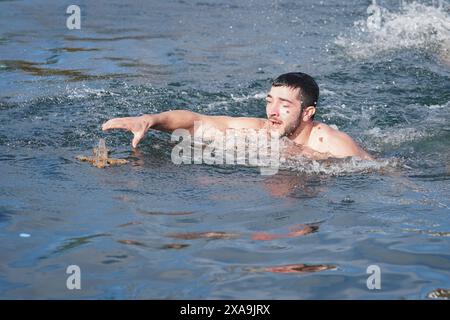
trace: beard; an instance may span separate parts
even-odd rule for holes
[[[288,123],[282,128],[282,132],[280,131],[279,133],[281,137],[287,136],[285,137],[287,137],[293,134],[301,124],[300,118],[296,121],[294,121],[290,123]]]
[[[292,135],[297,129],[301,124],[301,122],[302,108],[297,116],[296,114],[293,118],[295,119],[291,118],[289,122],[283,121],[282,118],[268,118],[269,122],[271,121],[269,120],[281,121],[281,125],[276,125],[270,124],[269,128],[275,131],[279,134],[280,138],[283,137]]]
[[[275,125],[271,124],[269,127],[269,128],[271,131],[275,131],[279,136],[281,138],[287,136],[288,136],[294,133],[298,126],[296,123],[286,124],[284,123],[280,125]]]

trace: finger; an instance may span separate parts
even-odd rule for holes
[[[128,130],[128,127],[125,120],[121,118],[115,118],[108,121],[102,125],[102,130],[105,131],[112,129],[123,129]]]
[[[134,133],[134,137],[132,141],[132,147],[135,148],[136,148],[138,144],[143,137],[143,132],[139,131],[139,132]]]
[[[102,128],[103,131],[108,131],[106,130],[112,129],[113,124],[116,119],[111,119],[107,121],[108,122],[103,123]]]

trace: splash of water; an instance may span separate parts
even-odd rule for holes
[[[258,92],[253,94],[241,95],[242,96],[231,94],[229,98],[224,98],[218,101],[211,102],[206,105],[208,110],[214,110],[218,107],[221,106],[225,106],[234,103],[246,102],[250,100],[263,100],[266,96],[267,92]]]
[[[361,160],[351,157],[343,159],[311,160],[307,158],[299,156],[285,159],[283,159],[280,169],[307,174],[335,176],[340,176],[352,174],[371,173],[377,172],[382,173],[392,172],[399,168],[404,166],[401,159],[397,158],[392,158],[372,160]]]
[[[405,1],[401,1],[399,10],[395,12],[387,9],[381,6],[374,0],[367,10],[368,18],[359,20],[354,23],[354,28],[346,35],[341,35],[334,41],[338,46],[342,47],[347,54],[353,58],[369,58],[379,54],[406,49],[419,49],[430,53],[437,54],[442,60],[450,62],[450,16],[447,10],[448,6],[447,2],[443,1],[429,5],[414,1],[409,3]]]

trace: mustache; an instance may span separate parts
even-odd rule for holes
[[[270,116],[269,121],[272,121],[278,124],[280,124],[283,122],[277,118],[273,117],[271,117]]]

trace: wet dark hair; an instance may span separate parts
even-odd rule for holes
[[[305,107],[312,106],[317,107],[317,104],[319,96],[319,87],[316,82],[312,77],[307,74],[299,72],[293,72],[280,75],[272,82],[272,86],[277,87],[281,86],[285,86],[294,89],[299,89],[300,99],[302,108],[307,108]]]

